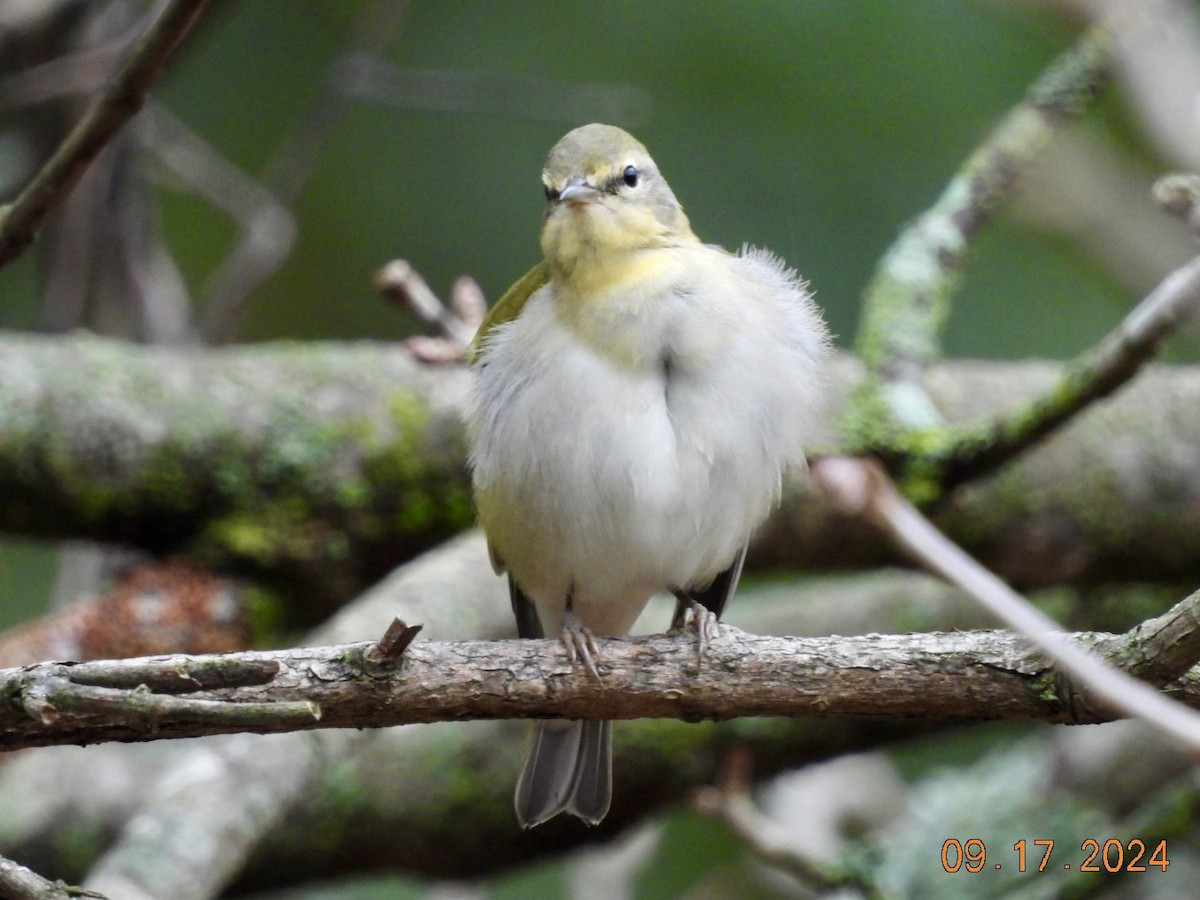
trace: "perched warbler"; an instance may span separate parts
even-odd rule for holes
[[[594,635],[625,636],[653,593],[670,590],[677,597],[676,625],[691,607],[702,641],[736,587],[749,537],[779,499],[783,471],[805,465],[803,446],[821,412],[828,333],[802,281],[770,252],[746,247],[738,256],[699,241],[674,195],[643,145],[619,128],[593,123],[568,132],[551,150],[542,175],[547,201],[540,237],[544,259],[514,285],[491,310],[472,347],[473,382],[468,421],[475,498],[494,566],[507,574],[519,632],[524,637],[561,636],[569,652],[596,675]],[[527,829],[565,811],[596,825],[608,811],[611,795],[611,724],[603,721],[547,721],[540,723],[515,795],[518,821]]]

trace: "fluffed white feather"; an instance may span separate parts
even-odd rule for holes
[[[783,471],[804,465],[804,447],[821,411],[823,361],[828,351],[827,331],[802,281],[772,253],[748,247],[737,257],[698,242],[692,246],[644,250],[634,287],[617,286],[581,309],[556,300],[550,284],[533,294],[518,317],[495,328],[482,345],[468,417],[478,510],[494,554],[535,604],[546,635],[559,634],[566,595],[583,624],[597,635],[625,635],[653,593],[671,589],[703,586],[728,565],[778,500]]]

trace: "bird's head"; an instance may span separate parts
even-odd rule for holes
[[[608,269],[630,252],[696,241],[687,217],[644,146],[621,128],[600,124],[589,124],[570,131],[551,149],[542,175],[547,201],[540,246],[553,276],[569,279],[579,267]]]

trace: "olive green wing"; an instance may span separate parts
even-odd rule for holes
[[[530,296],[549,281],[548,268],[544,262],[539,262],[513,284],[491,308],[477,331],[468,352],[468,362],[473,365],[477,362],[483,340],[494,327],[514,319],[519,316]]]

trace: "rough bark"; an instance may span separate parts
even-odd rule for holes
[[[7,708],[0,713],[0,749],[66,744],[154,740],[237,732],[270,733],[320,728],[361,728],[470,719],[562,717],[611,719],[674,718],[688,721],[721,720],[745,716],[897,716],[941,720],[1008,720],[1092,723],[1110,719],[1101,711],[1075,708],[1056,693],[1054,671],[1013,634],[995,631],[819,638],[757,637],[725,625],[699,662],[694,636],[679,634],[624,640],[600,639],[600,686],[554,641],[415,642],[395,669],[368,660],[369,643],[194,657],[178,655],[71,665],[48,663],[0,672],[0,692]],[[1080,644],[1113,653],[1125,644],[1120,636],[1089,633],[1074,636]],[[1200,689],[1185,681],[1173,693],[1192,705],[1200,704]]]

